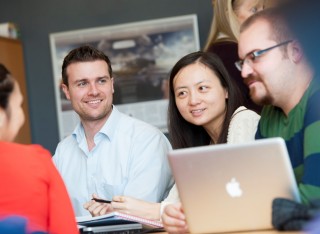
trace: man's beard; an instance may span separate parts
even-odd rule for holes
[[[263,80],[258,77],[249,77],[248,80],[245,80],[246,85],[252,81],[254,80],[256,82],[260,82],[261,86],[262,84],[266,92],[264,96],[260,97],[259,96],[260,95],[256,95],[253,93],[257,92],[257,87],[251,88],[249,88],[250,93],[250,97],[254,103],[258,104],[256,105],[262,105],[260,106],[267,105],[272,105],[273,103],[273,97],[271,96],[269,91],[268,88],[263,81]],[[259,97],[260,98],[253,98],[255,97]]]
[[[253,92],[252,89],[250,89],[250,97],[255,104],[263,106],[266,105],[271,105],[273,103],[273,99],[270,95],[266,95],[262,97],[261,97],[258,99],[257,99],[253,97],[257,96],[252,93],[256,91],[254,90]]]

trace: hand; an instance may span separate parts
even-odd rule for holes
[[[188,228],[186,222],[185,216],[182,207],[181,203],[176,203],[178,204],[171,204],[166,206],[162,215],[162,220],[164,227],[168,233],[184,233],[188,232]]]
[[[160,203],[154,203],[148,202],[130,197],[124,196],[114,196],[112,201],[112,205],[113,209],[120,212],[138,216],[149,219],[156,220],[160,220]]]
[[[88,210],[93,217],[103,215],[109,212],[113,211],[112,205],[110,204],[104,203],[100,203],[93,200],[91,200],[87,202],[82,206],[87,210]],[[92,197],[95,198],[99,199],[101,197],[99,197],[95,194],[93,194]]]

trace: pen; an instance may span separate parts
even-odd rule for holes
[[[102,199],[93,198],[91,199],[97,202],[104,203],[111,203],[111,201],[110,200],[106,200]]]

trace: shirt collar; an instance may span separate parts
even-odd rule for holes
[[[118,123],[121,117],[121,113],[118,110],[113,104],[112,107],[112,111],[110,115],[107,120],[103,126],[97,134],[101,133],[102,134],[106,136],[110,139],[110,142],[113,139],[115,132],[117,128]],[[85,137],[85,134],[84,129],[81,123],[82,122],[79,122],[76,127],[72,134],[72,136],[76,139],[78,143]]]
[[[105,135],[112,141],[113,138],[117,128],[117,126],[121,117],[121,114],[115,106],[113,104],[112,108],[113,108],[111,113],[108,119],[99,132]]]

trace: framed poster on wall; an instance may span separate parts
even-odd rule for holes
[[[199,50],[199,34],[198,30],[197,15],[188,15],[109,26],[62,32],[49,34],[53,69],[60,140],[71,134],[79,120],[78,116],[72,109],[71,103],[65,97],[61,89],[61,68],[64,58],[69,51],[82,45],[91,45],[102,51],[110,58],[113,70],[115,91],[113,104],[122,112],[156,126],[164,132],[167,132],[168,76],[172,67],[180,58],[189,53]]]

